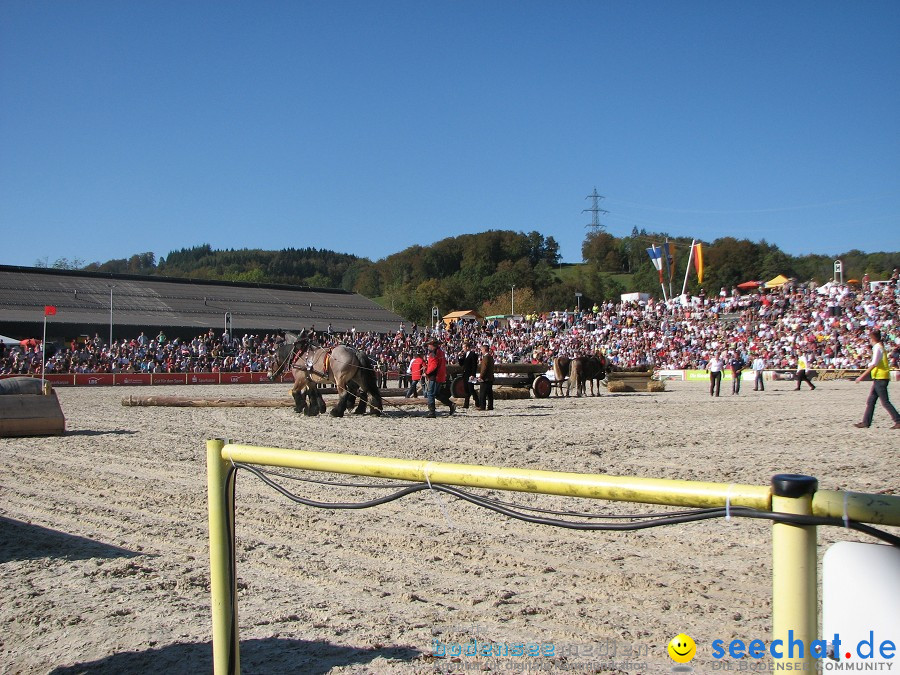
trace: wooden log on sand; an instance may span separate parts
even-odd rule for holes
[[[294,401],[291,397],[277,399],[267,398],[233,397],[221,398],[199,398],[187,396],[135,396],[131,395],[122,399],[121,404],[126,407],[270,407],[294,407]],[[386,403],[397,405],[418,405],[424,403],[424,398],[408,399],[401,397],[383,398]],[[325,397],[327,402],[333,405],[337,400],[337,396],[332,397]]]
[[[283,398],[279,399],[238,397],[222,398],[197,398],[186,396],[129,396],[122,399],[122,405],[130,407],[151,407],[155,406],[166,407],[291,407],[295,404],[292,398]]]

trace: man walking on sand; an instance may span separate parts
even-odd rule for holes
[[[707,364],[707,370],[710,376],[710,395],[718,397],[720,395],[720,391],[722,376],[722,371],[724,367],[724,357],[722,358],[715,354],[713,354],[710,358]]]
[[[872,358],[867,368],[854,382],[861,382],[867,375],[871,374],[872,384],[865,411],[863,421],[855,424],[856,428],[867,428],[871,425],[874,414],[875,404],[879,400],[894,422],[892,429],[900,429],[900,415],[889,400],[887,391],[890,378],[890,369],[882,341],[881,331],[877,329],[872,329],[869,336],[872,347]]]
[[[445,384],[447,379],[447,364],[445,355],[436,339],[430,339],[426,344],[428,350],[425,369],[426,380],[425,395],[428,406],[428,412],[426,417],[432,418],[436,417],[435,400],[439,400],[450,408],[449,414],[453,415],[456,408],[455,404],[451,401]]]
[[[809,359],[805,353],[801,353],[798,358],[797,369],[795,374],[796,386],[795,391],[800,391],[802,382],[806,382],[810,390],[815,390],[815,387],[812,383],[808,373],[808,367]]]

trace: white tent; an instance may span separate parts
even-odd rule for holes
[[[13,339],[6,336],[0,335],[0,343],[8,345],[14,345],[18,346],[20,344],[20,340]]]

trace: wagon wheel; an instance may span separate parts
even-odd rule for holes
[[[541,375],[534,379],[532,387],[535,397],[540,399],[549,397],[552,390],[552,384],[546,376]]]
[[[451,396],[455,398],[465,398],[466,395],[465,378],[461,376],[458,376],[452,381],[451,386]]]

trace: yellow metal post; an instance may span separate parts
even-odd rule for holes
[[[213,622],[214,666],[216,675],[239,673],[239,665],[234,548],[233,462],[273,466],[441,484],[687,507],[743,506],[787,514],[843,517],[858,521],[900,526],[900,497],[817,490],[817,479],[808,476],[784,474],[773,477],[771,487],[595,474],[583,474],[354,455],[232,444],[214,439],[207,442],[210,522],[211,586]],[[783,655],[778,663],[793,670],[813,670],[816,660],[809,651],[818,632],[816,527],[779,523],[773,524],[773,640],[781,643],[772,647]]]
[[[783,523],[774,523],[772,533],[773,561],[773,653],[781,652],[783,657],[778,663],[786,666],[790,661],[792,670],[806,669],[809,673],[814,671],[816,660],[809,651],[813,641],[817,639],[817,527]],[[817,480],[813,477],[791,474],[779,474],[772,478],[772,511],[789,514],[812,515],[812,496],[818,487]]]
[[[234,522],[234,503],[230,488],[229,471],[231,463],[222,457],[223,440],[208,440],[207,445],[208,495],[209,509],[210,555],[210,576],[214,674],[219,675],[238,675],[240,671],[237,613],[233,526]]]

